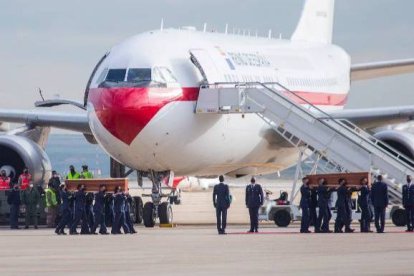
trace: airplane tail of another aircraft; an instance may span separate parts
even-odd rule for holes
[[[299,22],[294,33],[293,34],[291,39],[297,41],[303,41],[323,43],[329,44],[332,43],[332,39],[334,19],[334,4],[335,0],[305,0],[305,2],[301,17]]]

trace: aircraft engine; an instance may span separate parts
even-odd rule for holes
[[[408,132],[404,132],[399,130],[384,130],[375,134],[374,136],[378,139],[392,147],[405,155],[410,158],[414,160],[414,134]]]
[[[2,135],[0,138],[0,170],[4,169],[8,173],[12,180],[12,182],[17,182],[19,176],[22,172],[24,167],[27,167],[32,175],[32,177],[34,184],[43,185],[47,182],[51,175],[51,162],[43,149],[30,139],[24,137],[13,135]]]

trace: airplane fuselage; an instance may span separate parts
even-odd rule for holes
[[[204,82],[279,82],[313,104],[327,110],[343,108],[350,88],[350,56],[338,46],[323,44],[313,44],[305,42],[200,32],[188,30],[168,29],[148,32],[132,37],[112,48],[95,72],[89,87],[88,98],[88,113],[91,130],[99,143],[113,158],[130,167],[142,171],[174,171],[176,175],[208,176],[229,173],[236,175],[269,173],[286,168],[295,162],[297,150],[290,145],[255,114],[234,115],[194,114],[200,84]]]

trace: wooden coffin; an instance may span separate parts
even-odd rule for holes
[[[104,183],[107,187],[107,192],[113,192],[114,190],[117,186],[121,186],[124,190],[125,192],[128,188],[128,179],[126,178],[109,178],[107,179],[85,179],[69,180],[65,180],[65,184],[67,185],[68,190],[72,191],[76,191],[78,185],[80,184],[84,184],[86,188],[86,192],[95,192],[99,191],[99,186]]]
[[[310,182],[310,187],[313,188],[318,186],[319,184],[319,180],[324,177],[327,181],[329,187],[334,187],[334,188],[339,186],[338,182],[340,178],[343,178],[347,180],[348,186],[353,187],[357,187],[361,186],[360,182],[362,178],[366,178],[368,179],[368,183],[371,183],[371,174],[368,172],[358,172],[354,173],[342,173],[322,174],[308,175],[307,177],[309,178]]]

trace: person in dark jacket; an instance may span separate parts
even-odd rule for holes
[[[403,201],[403,206],[406,212],[407,228],[406,232],[413,232],[414,224],[413,226],[414,220],[414,185],[412,182],[411,176],[407,174],[406,181],[407,179],[407,184],[403,185],[402,189]]]
[[[361,179],[361,183],[360,194],[358,198],[358,204],[361,210],[360,231],[363,233],[373,232],[370,230],[371,220],[371,211],[369,206],[370,204],[369,193],[370,195],[370,189],[368,181],[369,180],[365,177]]]
[[[371,200],[374,207],[375,220],[375,224],[377,232],[378,233],[384,233],[385,223],[385,213],[389,203],[388,192],[388,188],[386,183],[382,182],[382,177],[380,174],[377,178],[377,180],[373,185],[371,189]]]
[[[262,188],[260,184],[256,184],[256,181],[254,177],[251,178],[251,183],[246,187],[245,200],[246,207],[249,209],[250,223],[250,229],[248,232],[252,233],[254,232],[258,233],[258,214],[260,206],[262,206],[264,201],[264,197]]]
[[[71,195],[67,188],[65,184],[62,184],[59,189],[60,199],[61,197],[61,203],[60,208],[61,218],[56,228],[55,229],[55,233],[59,235],[65,235],[67,234],[63,231],[66,225],[70,226],[71,225],[72,217],[72,211],[70,201]]]
[[[308,182],[309,184],[309,179],[305,176],[302,180],[302,185],[300,189],[301,194],[300,207],[302,210],[301,226],[300,231],[302,233],[311,233],[311,231],[309,231],[310,219],[310,214],[311,196],[311,192]]]
[[[40,202],[41,198],[37,188],[35,188],[33,182],[30,182],[29,187],[25,190],[22,193],[22,202],[25,206],[26,211],[25,222],[25,229],[28,229],[30,224],[31,219],[33,220],[34,228],[38,230],[38,209]]]
[[[108,234],[105,222],[105,203],[106,189],[106,185],[101,184],[103,185],[100,185],[99,191],[95,196],[95,203],[93,206],[93,211],[95,219],[93,227],[91,228],[91,232],[92,234],[96,234],[96,230],[98,226],[100,227],[99,232],[99,233],[103,235],[107,235]]]
[[[7,201],[10,206],[10,228],[13,229],[20,229],[18,226],[18,220],[20,204],[21,204],[20,193],[19,185],[18,184],[14,184],[12,189],[9,193],[7,200]]]
[[[315,226],[317,223],[317,214],[318,200],[317,189],[311,189],[311,195],[309,208],[310,222],[310,226]]]
[[[217,226],[218,234],[226,234],[225,229],[226,229],[227,215],[227,210],[230,206],[230,194],[228,185],[224,184],[224,176],[221,175],[219,178],[220,183],[214,186],[213,193],[213,204],[216,210]]]
[[[347,181],[343,178],[338,180],[339,186],[337,190],[337,199],[336,203],[337,213],[337,217],[335,223],[335,233],[343,233],[342,227],[345,226],[345,232],[350,233],[354,232],[354,229],[351,229],[352,215],[352,204],[351,200],[352,192],[347,186]]]
[[[132,219],[131,218],[131,214],[130,209],[132,205],[132,201],[133,199],[129,193],[129,191],[126,191],[125,194],[126,199],[125,206],[125,221],[129,229],[131,235],[137,233],[135,229],[134,228],[134,223]]]
[[[89,228],[88,225],[88,219],[86,215],[86,198],[85,187],[83,184],[79,184],[77,188],[77,192],[74,195],[74,217],[70,232],[71,235],[76,235],[78,234],[76,230],[76,229],[78,225],[80,221],[81,223],[81,234],[90,234]]]
[[[95,218],[93,210],[93,208],[94,194],[90,192],[86,194],[86,199],[85,210],[87,218],[87,221],[89,229],[92,229],[95,223]]]
[[[331,191],[330,190],[327,186],[328,184],[325,178],[321,178],[319,181],[319,185],[317,189],[318,199],[319,214],[316,225],[315,226],[315,232],[329,233],[333,232],[329,229],[329,222],[331,217],[329,208],[329,203],[331,195]]]
[[[123,228],[124,234],[126,234],[130,232],[125,220],[125,203],[126,199],[121,187],[119,186],[115,188],[114,194],[113,207],[115,216],[114,221],[111,232],[113,234],[121,234],[121,227]]]

